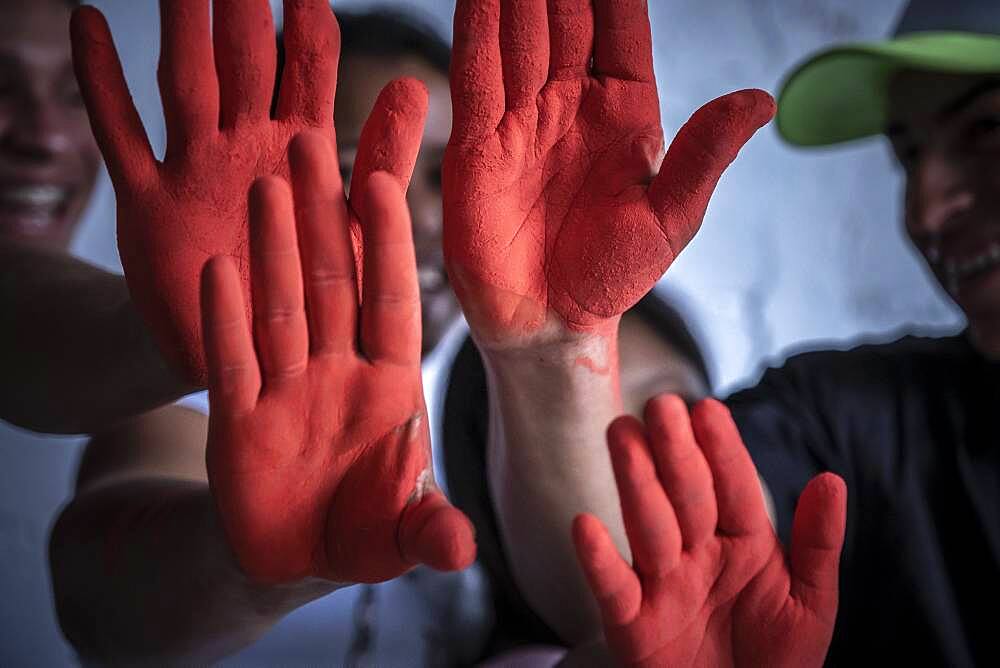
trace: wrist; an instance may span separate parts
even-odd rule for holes
[[[497,337],[482,336],[473,329],[472,335],[487,366],[529,370],[535,372],[580,369],[586,369],[596,374],[605,376],[617,371],[619,316],[608,321],[600,327],[585,330],[577,329],[560,322],[548,322],[539,332],[529,337],[519,337],[515,340],[502,340]]]
[[[617,320],[614,327],[604,332],[570,332],[567,336],[510,347],[480,347],[487,378],[492,407],[498,410],[503,403],[508,410],[516,405],[515,413],[533,412],[544,406],[546,412],[553,419],[597,410],[613,416],[621,412],[621,405],[618,358]]]

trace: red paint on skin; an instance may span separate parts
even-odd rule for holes
[[[739,91],[709,103],[690,118],[658,165],[664,145],[645,2],[562,0],[550,15],[544,2],[506,3],[496,0],[458,0],[452,80],[454,128],[444,163],[445,251],[450,277],[479,344],[504,346],[537,338],[553,313],[569,331],[591,333],[635,304],[656,282],[697,231],[717,180],[742,146],[774,113],[773,99],[761,90]]]
[[[283,180],[273,177],[257,181],[251,195],[251,289],[257,307],[252,336],[245,324],[241,283],[231,259],[217,256],[205,268],[202,288],[211,411],[207,458],[209,481],[223,527],[242,570],[256,583],[285,583],[313,576],[341,583],[386,581],[421,563],[443,570],[466,568],[476,556],[471,522],[442,496],[434,483],[420,369],[420,303],[410,225],[404,194],[395,178],[383,171],[372,174],[363,205],[349,207],[343,197],[336,154],[326,135],[313,132],[296,138],[290,149],[294,197]],[[360,301],[356,284],[350,227],[360,228],[367,253]]]
[[[605,635],[614,656],[622,665],[647,667],[720,665],[797,667],[822,665],[831,641],[838,604],[838,569],[846,522],[846,489],[841,478],[829,473],[814,477],[801,495],[794,519],[791,548],[787,559],[768,520],[755,469],[725,406],[709,399],[695,406],[690,415],[681,397],[664,395],[648,402],[644,424],[631,417],[618,418],[608,430],[608,441],[634,564],[625,563],[600,520],[591,515],[578,515],[572,528],[577,555],[601,609]]]
[[[333,143],[333,109],[339,42],[337,25],[327,0],[298,0],[285,2],[286,64],[274,119],[269,115],[275,72],[275,41],[268,0],[215,0],[211,25],[208,0],[161,2],[162,44],[159,78],[169,139],[164,161],[156,161],[129,96],[106,22],[98,11],[86,6],[75,11],[72,28],[75,66],[96,137],[112,175],[118,202],[119,249],[132,296],[167,356],[194,381],[209,384],[211,408],[207,459],[209,482],[223,528],[242,570],[254,581],[279,584],[312,575],[339,582],[378,582],[397,576],[419,562],[447,570],[468,567],[475,554],[471,523],[445,500],[434,484],[421,381],[419,300],[409,219],[403,194],[417,154],[428,98],[422,83],[411,79],[396,80],[383,89],[362,133],[349,201],[345,198]],[[294,197],[287,189],[293,175]]]
[[[594,373],[600,375],[605,376],[609,374],[613,365],[607,361],[603,366],[599,366],[591,357],[580,356],[574,359],[574,365],[585,368]]]
[[[119,252],[132,297],[169,361],[191,381],[204,386],[206,374],[199,318],[198,276],[206,259],[219,254],[234,258],[242,276],[245,295],[249,295],[247,191],[256,178],[269,175],[288,176],[287,148],[291,138],[301,130],[318,129],[334,138],[333,107],[340,38],[335,18],[326,0],[286,1],[284,38],[288,55],[274,119],[269,115],[274,88],[276,49],[270,8],[266,0],[214,0],[215,23],[209,23],[210,0],[179,0],[161,3],[162,30],[159,81],[167,129],[167,149],[163,161],[156,161],[130,97],[106,22],[98,10],[84,6],[75,11],[72,24],[74,64],[93,129],[111,175],[117,198]],[[377,142],[366,162],[355,170],[355,188],[360,202],[369,172],[382,168],[407,184],[415,159],[420,125],[426,106],[419,82],[408,80],[390,84],[372,112],[369,141]]]

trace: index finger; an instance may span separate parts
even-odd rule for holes
[[[461,143],[473,142],[477,138],[495,131],[505,112],[505,99],[503,69],[500,48],[500,0],[456,0],[453,55],[450,72],[450,83],[454,118],[453,123],[452,140]]]
[[[361,224],[365,248],[363,280],[361,342],[365,355],[372,360],[383,360],[402,365],[419,364],[421,347],[421,318],[419,290],[410,218],[404,193],[396,179],[384,172],[376,172],[369,177],[366,196],[366,214]]]
[[[626,80],[655,84],[653,66],[651,33],[646,0],[594,0],[595,31],[594,36],[594,74]]]

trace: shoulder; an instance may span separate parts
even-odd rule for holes
[[[774,395],[785,396],[802,401],[839,401],[843,400],[868,401],[882,396],[898,394],[901,390],[924,387],[927,379],[946,373],[975,355],[965,336],[958,335],[947,337],[905,336],[889,342],[866,343],[848,348],[831,348],[794,352],[779,366],[773,366],[764,372],[757,386],[735,393],[730,399],[735,405]]]

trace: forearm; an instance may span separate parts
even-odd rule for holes
[[[0,246],[0,304],[10,324],[0,329],[0,361],[5,371],[0,390],[0,417],[24,428],[52,433],[86,433],[98,431],[122,419],[170,402],[193,390],[167,366],[132,304],[124,278],[70,257],[6,244]]]
[[[593,336],[526,352],[522,351],[483,352],[489,385],[491,423],[488,456],[489,484],[507,555],[517,582],[531,607],[570,645],[593,638],[600,630],[598,611],[577,563],[571,537],[571,522],[579,512],[590,512],[601,518],[613,531],[623,554],[628,554],[613,475],[605,439],[605,428],[622,411],[618,385],[616,336]]]
[[[334,583],[313,579],[292,585],[266,586],[252,583],[241,573],[217,520],[207,483],[202,482],[148,478],[103,485],[81,493],[63,512],[52,532],[50,553],[56,608],[64,633],[84,659],[113,663],[169,665],[211,662],[250,644],[286,613],[337,588]]]

